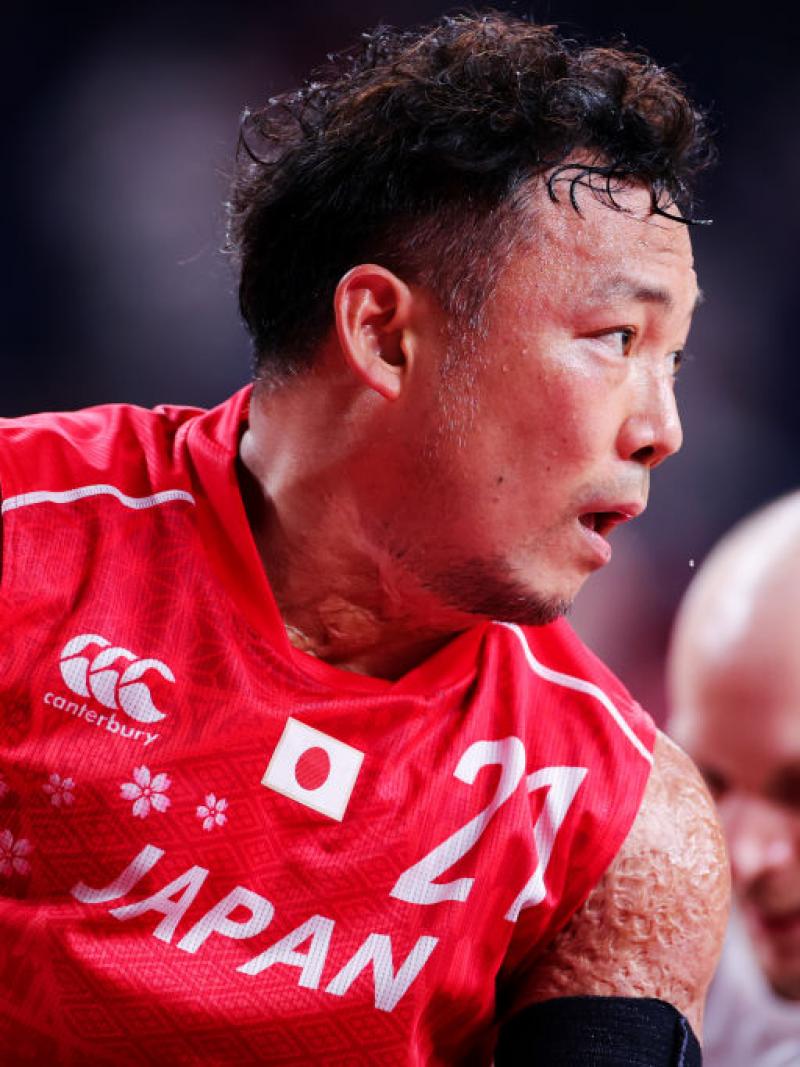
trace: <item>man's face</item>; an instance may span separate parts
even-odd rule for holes
[[[445,604],[474,614],[538,624],[566,608],[587,576],[606,562],[611,552],[606,536],[613,526],[638,514],[646,504],[651,469],[681,446],[681,430],[674,397],[674,378],[698,294],[687,226],[650,213],[650,193],[637,186],[618,196],[627,211],[617,211],[584,189],[578,191],[581,215],[571,207],[567,193],[555,204],[541,188],[533,198],[530,245],[515,254],[499,280],[489,306],[485,333],[460,357],[461,365],[443,375],[442,364],[452,355],[441,327],[422,338],[428,354],[404,400],[406,425],[398,430],[409,442],[407,470],[397,480],[409,486],[408,499],[394,497],[394,551]]]
[[[800,662],[795,641],[800,613],[794,612],[794,627],[787,627],[785,617],[768,614],[750,626],[740,642],[710,649],[696,628],[677,642],[672,665],[673,716],[669,731],[697,762],[717,802],[730,853],[734,891],[763,972],[775,990],[787,998],[800,999]],[[715,619],[706,620],[713,634]]]

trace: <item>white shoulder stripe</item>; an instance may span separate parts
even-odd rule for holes
[[[45,491],[34,491],[13,496],[3,501],[0,510],[2,514],[15,509],[46,502],[58,504],[65,504],[98,495],[108,495],[113,497],[126,507],[136,510],[144,509],[174,501],[183,500],[195,505],[195,499],[189,492],[176,489],[159,492],[149,496],[133,497],[124,493],[115,486],[104,484],[78,486],[73,489],[59,492]]]
[[[632,729],[606,693],[595,684],[583,679],[556,671],[541,664],[533,654],[522,630],[516,624],[503,622],[496,623],[505,627],[513,632],[519,640],[528,663],[534,673],[545,680],[569,689],[585,693],[593,697],[605,708],[619,728],[641,755],[652,765],[653,756]]]

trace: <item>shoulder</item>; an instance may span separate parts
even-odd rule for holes
[[[591,709],[594,715],[606,722],[613,734],[620,730],[636,748],[640,748],[630,732],[634,730],[649,754],[653,747],[655,731],[652,721],[616,676],[580,639],[564,618],[543,627],[527,627],[501,622],[494,626],[505,649],[504,677],[513,683],[524,701],[536,689],[544,688],[563,704]]]
[[[653,722],[608,669],[579,640],[564,621],[534,630],[502,623],[496,627],[503,650],[502,670],[498,672],[499,697],[496,720],[514,708],[513,730],[524,742],[527,757],[529,804],[520,810],[522,839],[528,844],[530,861],[537,875],[546,871],[546,897],[535,906],[526,904],[521,910],[505,954],[501,984],[504,994],[517,988],[519,977],[528,973],[533,957],[578,913],[623,846],[639,811],[651,774],[656,731]],[[567,772],[581,772],[581,787],[567,798],[562,786]],[[543,775],[553,788],[546,794],[541,788]]]
[[[592,880],[577,903],[582,903],[588,892],[619,851],[637,815],[652,768],[656,729],[652,720],[609,669],[586,648],[563,619],[554,624],[534,630],[502,623],[497,628],[505,637],[507,660],[499,677],[507,703],[517,707],[519,731],[528,748],[529,767],[541,766],[542,760],[585,767],[588,772],[581,798],[591,811],[593,826],[586,833],[596,854]],[[574,868],[569,877],[573,882],[576,875]]]
[[[149,409],[130,404],[114,403],[72,411],[38,413],[11,419],[0,419],[0,449],[4,455],[11,449],[22,449],[28,441],[46,447],[50,445],[66,451],[73,449],[89,451],[88,458],[100,453],[110,440],[121,437],[141,438],[143,441],[152,436],[172,432],[185,420],[200,413],[199,409],[161,406]]]
[[[124,498],[128,494],[140,495],[153,492],[160,478],[172,474],[176,434],[187,419],[198,414],[195,408],[158,408],[150,410],[124,404],[112,404],[68,412],[51,412],[0,420],[0,563],[8,557],[6,527],[14,516],[27,514],[27,505],[46,502],[65,503],[101,492]]]
[[[701,1032],[703,1002],[721,950],[728,910],[729,872],[723,837],[710,796],[692,762],[674,743],[659,733],[654,750],[654,765],[636,819],[615,859],[585,903],[546,950],[532,964],[514,1000],[514,1007],[556,997],[576,995],[655,997],[670,1002],[687,1017],[697,1033]]]
[[[177,431],[186,419],[197,414],[197,409],[159,408],[149,410],[126,404],[111,404],[75,411],[37,414],[14,419],[0,419],[0,480],[5,511],[12,510],[18,498],[24,502],[31,493],[70,491],[80,485],[110,482],[114,485],[120,473],[159,465],[161,458],[170,454]]]

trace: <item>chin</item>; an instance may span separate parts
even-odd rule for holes
[[[776,945],[769,940],[759,940],[754,942],[757,959],[767,982],[776,995],[787,1000],[800,1000],[800,946],[796,938],[786,939],[781,938]]]
[[[572,600],[559,598],[530,598],[513,605],[508,605],[505,611],[499,610],[490,616],[500,621],[517,623],[521,625],[534,626],[542,626],[550,624],[568,613],[572,606]]]
[[[517,590],[503,589],[502,590],[486,591],[484,596],[473,599],[469,609],[470,613],[481,618],[513,623],[529,626],[543,626],[551,623],[568,613],[572,605],[571,599],[534,593],[528,593]]]
[[[517,623],[522,625],[539,626],[551,623],[569,611],[572,604],[572,595],[565,595],[560,591],[553,594],[533,587],[521,580],[505,560],[474,558],[449,568],[445,571],[426,576],[423,584],[450,607],[477,618]]]

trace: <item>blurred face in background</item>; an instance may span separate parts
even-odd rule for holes
[[[731,641],[719,632],[724,629],[726,616],[721,610],[699,619],[696,613],[677,629],[671,664],[672,714],[670,732],[697,762],[717,802],[730,853],[735,895],[764,975],[778,995],[800,1000],[800,607],[800,583],[789,582],[764,597]]]

